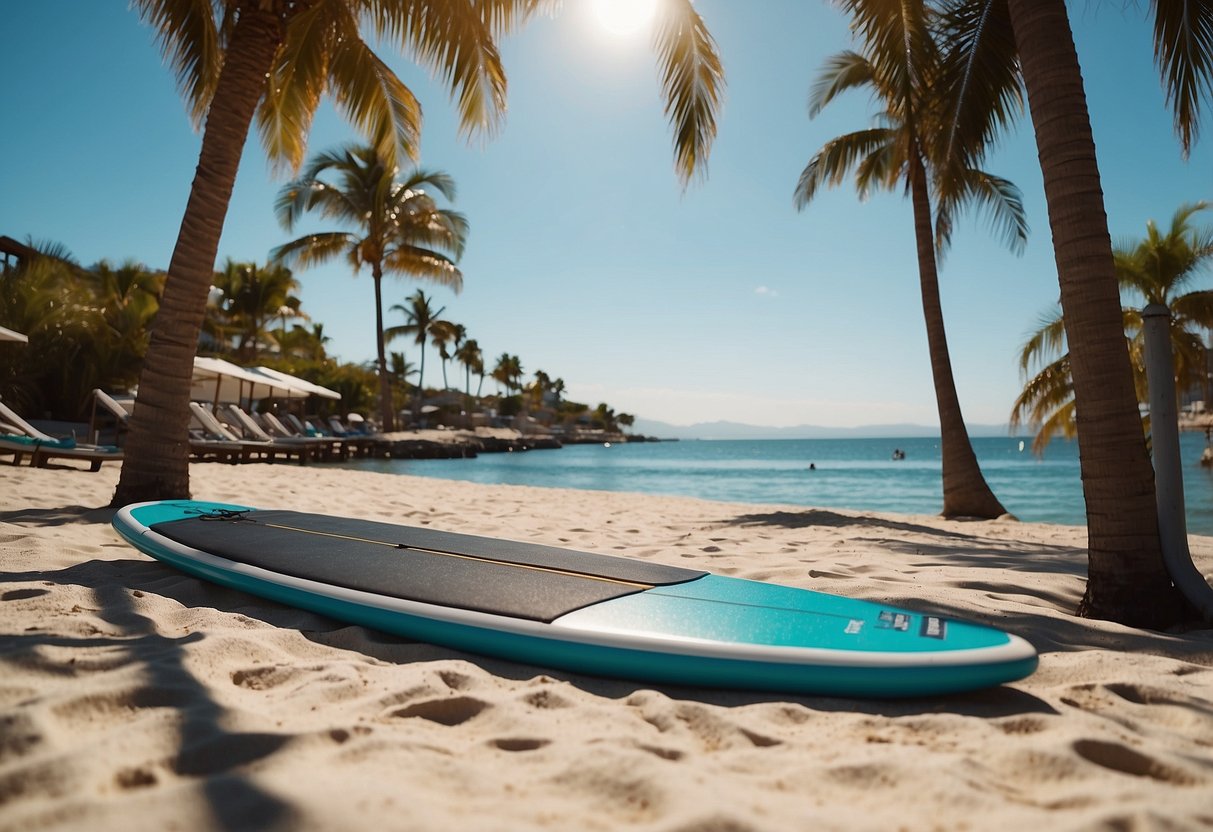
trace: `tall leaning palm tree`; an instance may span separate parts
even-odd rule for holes
[[[416,97],[366,43],[364,32],[413,56],[441,77],[456,98],[461,124],[467,133],[484,132],[499,124],[505,107],[506,81],[495,38],[517,27],[542,2],[531,0],[134,0],[135,8],[154,29],[202,135],[200,155],[139,384],[139,393],[114,504],[188,496],[188,401],[193,360],[222,229],[248,132],[256,116],[263,144],[276,165],[297,169],[304,159],[311,118],[326,93],[387,159],[401,150],[415,156],[422,117]],[[713,40],[689,0],[665,0],[655,36],[665,108],[675,135],[675,168],[684,184],[703,168],[715,133],[723,76]]]
[[[812,90],[809,115],[813,116],[845,90],[868,89],[883,108],[877,126],[832,139],[811,159],[801,176],[794,194],[797,207],[803,209],[823,185],[838,185],[852,170],[861,197],[873,189],[905,187],[912,201],[920,287],[941,433],[943,516],[997,517],[1006,513],[981,473],[964,421],[951,367],[939,290],[936,239],[945,244],[950,235],[953,214],[968,203],[984,204],[1014,249],[1022,246],[1027,233],[1019,193],[1011,183],[976,168],[985,150],[982,143],[960,143],[945,149],[936,141],[941,123],[954,109],[940,92],[949,88],[948,68],[953,64],[937,47],[931,16],[922,4],[853,0],[844,3],[863,42],[863,54],[848,50],[830,59]],[[1008,110],[987,103],[978,121],[994,122],[1005,116]],[[999,95],[1014,97],[1014,85]],[[937,203],[937,215],[932,213],[933,193]]]
[[[1035,133],[1055,253],[1077,413],[1076,419],[1088,530],[1088,581],[1078,614],[1139,626],[1166,627],[1182,618],[1183,602],[1168,575],[1162,558],[1153,472],[1141,431],[1131,365],[1124,344],[1123,318],[1095,148],[1080,68],[1064,0],[968,0],[976,19],[1004,7],[1017,53],[1004,59],[1004,65],[1017,59],[1022,72]],[[1208,33],[1213,30],[1213,6],[1205,1],[1153,0],[1155,54],[1185,154],[1198,132],[1201,100],[1213,80],[1213,44]]]
[[[454,180],[445,172],[416,169],[399,182],[395,165],[370,146],[350,146],[316,155],[300,177],[284,186],[277,198],[276,209],[280,222],[289,232],[306,211],[356,227],[358,231],[337,231],[309,234],[276,248],[270,257],[308,267],[344,255],[356,274],[363,265],[369,267],[374,285],[377,360],[380,383],[380,418],[383,431],[393,430],[393,411],[385,351],[382,288],[384,274],[418,276],[460,291],[463,275],[454,263],[464,250],[469,226],[463,214],[439,207],[430,192],[435,191],[452,201],[456,192]]]

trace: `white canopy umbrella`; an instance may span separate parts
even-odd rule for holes
[[[24,343],[28,343],[28,336],[18,332],[0,326],[0,341],[8,341]]]
[[[222,359],[196,356],[194,360],[194,369],[190,394],[192,399],[200,401],[212,401],[215,406],[222,401],[239,403],[244,398],[252,399],[257,397],[257,387],[264,388],[263,396],[289,396],[293,389],[283,382],[250,371]]]
[[[305,396],[314,395],[337,400],[342,398],[340,393],[295,376],[266,367],[261,366],[251,369],[252,372],[291,386],[298,392]]]

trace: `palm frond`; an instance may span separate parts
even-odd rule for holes
[[[493,133],[500,124],[506,108],[507,81],[490,24],[507,20],[503,8],[481,8],[475,0],[412,1],[366,0],[368,17],[375,31],[397,41],[442,79],[457,100],[461,130],[466,136],[478,132]]]
[[[848,50],[829,57],[811,87],[808,108],[810,118],[815,118],[832,100],[845,91],[865,86],[872,86],[874,79],[874,71],[870,62],[861,54]]]
[[[351,234],[344,232],[324,232],[305,236],[272,249],[270,253],[270,262],[275,263],[284,263],[300,269],[327,262],[344,253],[357,242]]]
[[[471,225],[463,214],[445,209],[438,209],[413,216],[401,225],[400,239],[404,246],[418,245],[445,249],[450,252],[455,260],[462,256]]]
[[[918,99],[917,93],[926,77],[933,77],[938,61],[938,52],[928,24],[926,5],[922,3],[891,2],[887,0],[840,0],[840,4],[852,20],[852,28],[866,45],[865,52],[872,66],[875,87],[900,120],[911,125],[915,124]]]
[[[442,171],[420,168],[416,168],[400,183],[404,188],[414,191],[432,187],[444,196],[448,201],[455,201],[457,193],[457,186],[452,176]]]
[[[393,165],[399,148],[410,158],[416,158],[419,152],[422,117],[421,105],[412,92],[357,34],[356,22],[350,20],[343,28],[337,43],[332,47],[328,79],[337,106],[365,135],[380,157]]]
[[[974,205],[986,218],[992,231],[999,235],[1014,254],[1021,254],[1025,247],[1029,231],[1021,192],[1011,181],[983,171],[969,168],[959,179],[960,190],[952,200],[939,199],[941,205],[940,216],[946,218],[943,223],[937,222],[937,246],[942,252],[950,242],[951,222],[950,218],[953,210]]]
[[[1026,374],[1033,364],[1051,362],[1066,352],[1066,334],[1060,305],[1055,305],[1052,309],[1039,316],[1037,329],[1030,335],[1021,348],[1019,358],[1020,371]]]
[[[892,190],[900,179],[904,166],[904,159],[897,142],[893,141],[893,133],[888,133],[889,140],[862,157],[855,168],[855,184],[859,201],[865,201],[874,189]]]
[[[874,153],[885,153],[895,138],[895,133],[882,127],[845,134],[827,142],[810,161],[802,172],[794,193],[794,203],[797,210],[803,210],[816,194],[817,189],[823,185],[834,186],[841,184],[849,172],[862,162],[865,157]],[[887,166],[889,162],[881,162]]]
[[[1170,306],[1171,311],[1176,320],[1192,324],[1207,329],[1213,329],[1213,290],[1201,290],[1183,294],[1171,301]]]
[[[1203,101],[1213,93],[1213,4],[1205,0],[1153,0],[1155,59],[1165,89],[1167,102],[1173,113],[1175,128],[1185,159],[1198,136]]]
[[[1071,399],[1060,406],[1046,419],[1041,424],[1033,442],[1032,451],[1037,457],[1042,456],[1047,446],[1055,435],[1072,441],[1078,434],[1076,417],[1077,409],[1076,402]]]
[[[531,17],[538,14],[553,14],[560,4],[559,0],[477,0],[476,4],[480,11],[481,18],[495,36],[508,34],[519,28]]]
[[[300,180],[290,182],[281,189],[275,203],[275,210],[282,225],[289,231],[304,212],[312,211],[324,218],[356,223],[363,222],[366,212],[364,207],[352,201],[351,194],[341,188],[332,186],[320,180]]]
[[[986,151],[996,141],[998,134],[1009,127],[1024,112],[1024,94],[1007,0],[944,0],[934,26],[942,54],[937,92],[941,109],[941,135],[936,143],[939,150],[934,164],[944,168],[978,166]]]
[[[1053,436],[1058,433],[1071,439],[1076,433],[1073,388],[1068,353],[1047,365],[1025,384],[1024,389],[1015,401],[1009,419],[1009,425],[1013,430],[1022,426],[1038,426],[1033,446],[1033,452],[1039,455]]]
[[[223,59],[221,39],[222,23],[217,23],[215,3],[210,0],[134,0],[134,5],[143,20],[154,29],[163,55],[174,71],[179,89],[189,104],[189,114],[196,130],[202,126],[217,84]]]
[[[326,77],[330,47],[336,39],[335,28],[339,14],[334,14],[334,1],[326,0],[296,13],[291,19],[267,81],[266,90],[257,112],[257,126],[272,167],[278,170],[288,167],[297,170],[303,161],[313,116],[326,87]]]
[[[450,259],[440,253],[417,246],[401,246],[390,253],[384,261],[384,270],[423,278],[450,288],[457,293],[462,290],[462,273]]]
[[[716,115],[723,96],[724,74],[714,40],[690,0],[666,0],[654,30],[654,39],[659,61],[659,73],[666,114],[674,131],[675,169],[684,188],[697,173],[704,176],[708,156],[717,131]]]

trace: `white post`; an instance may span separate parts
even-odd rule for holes
[[[1160,540],[1165,564],[1172,579],[1192,604],[1208,619],[1213,618],[1213,589],[1193,564],[1188,546],[1176,401],[1176,395],[1170,333],[1170,313],[1166,306],[1151,303],[1142,312],[1145,341],[1145,356],[1151,423],[1152,453],[1155,472]]]
[[[1160,304],[1151,304],[1142,311],[1145,339],[1145,358],[1148,383],[1153,462],[1155,470],[1160,532],[1164,549],[1187,548],[1187,539],[1181,456],[1179,449],[1176,394],[1170,336],[1170,314],[1168,308]]]

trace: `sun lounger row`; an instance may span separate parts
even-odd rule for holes
[[[293,414],[287,414],[281,419],[273,414],[251,415],[233,404],[221,409],[222,421],[205,405],[191,402],[190,457],[197,461],[241,462],[291,460],[304,464],[310,461],[327,461],[365,455],[375,440],[365,435],[347,434],[343,436],[321,435]],[[0,456],[12,456],[14,466],[28,457],[31,465],[44,467],[53,459],[88,461],[91,471],[98,471],[105,461],[122,461],[121,438],[127,428],[130,411],[105,391],[95,389],[89,435],[96,437],[102,417],[108,417],[114,425],[114,446],[79,442],[73,438],[57,438],[37,429],[0,400]]]

